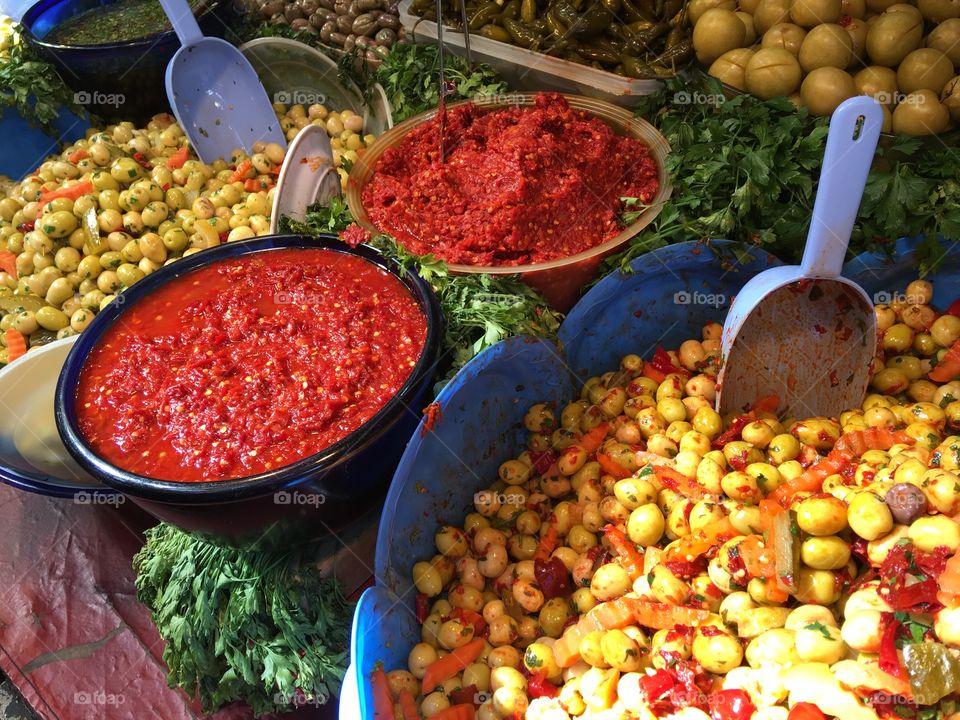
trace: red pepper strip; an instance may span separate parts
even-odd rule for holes
[[[947,311],[947,314],[952,315],[956,317],[960,317],[960,299],[957,299],[950,305]]]
[[[476,708],[471,704],[459,704],[442,710],[432,716],[430,720],[476,720]]]
[[[252,162],[249,158],[244,160],[237,166],[235,171],[228,182],[232,183],[237,182],[242,182],[246,179],[246,175],[252,167]]]
[[[417,593],[415,600],[415,607],[416,617],[419,623],[423,624],[429,615],[430,601],[428,596],[423,593]]]
[[[798,702],[790,710],[787,720],[827,720],[826,716],[815,704],[807,702]]]
[[[75,201],[84,195],[94,193],[94,188],[91,181],[87,180],[53,190],[42,192],[40,198],[38,205],[38,214],[48,202],[60,198],[67,198]]]
[[[649,362],[644,362],[643,367],[642,375],[649,378],[658,384],[662,383],[666,379],[667,374],[659,370]]]
[[[943,383],[952,380],[960,374],[960,339],[953,343],[939,363],[928,374],[928,378],[935,382]]]
[[[419,712],[415,699],[411,693],[407,688],[403,688],[399,694],[399,700],[404,720],[423,720]]]
[[[891,607],[896,611],[907,611],[912,610],[919,611],[916,607],[926,604],[932,605],[937,603],[938,584],[936,579],[932,578],[907,586],[899,582],[897,587],[891,589],[890,598]]]
[[[463,624],[473,626],[475,637],[482,637],[487,629],[487,624],[482,615],[474,611],[464,608],[457,607],[450,613],[450,617],[458,620]]]
[[[698,499],[702,498],[707,494],[704,488],[693,478],[683,474],[675,469],[669,467],[658,465],[650,465],[657,480],[665,487],[675,491],[688,498],[693,499]]]
[[[613,477],[618,480],[630,477],[632,472],[620,464],[611,457],[599,452],[596,455],[596,459],[604,473]]]
[[[371,679],[373,692],[374,720],[395,720],[394,710],[392,697],[386,675],[381,666],[373,671]]]
[[[450,701],[452,705],[471,704],[476,707],[480,704],[477,702],[478,688],[474,683],[455,690],[448,695]]]
[[[81,160],[85,159],[89,157],[89,153],[83,148],[79,148],[67,156],[68,161],[75,164]]]
[[[6,339],[8,363],[16,360],[26,354],[27,350],[26,338],[18,331],[13,328],[8,328],[5,335]]]
[[[711,442],[711,446],[715,449],[721,449],[728,443],[740,438],[743,428],[750,423],[756,421],[756,416],[752,410],[745,414],[737,416],[732,420],[729,428],[718,436]]]
[[[899,658],[895,643],[897,634],[900,628],[900,622],[894,618],[891,613],[882,613],[885,625],[880,644],[878,660],[878,664],[881,670],[902,680],[906,680],[907,678]]]
[[[666,375],[673,374],[679,374],[689,378],[691,373],[684,368],[675,366],[672,361],[668,352],[658,345],[651,362],[654,368]]]
[[[177,150],[166,159],[166,167],[171,170],[181,168],[189,158],[189,150],[187,146],[183,146]]]
[[[541,536],[538,546],[533,557],[534,561],[539,560],[543,562],[550,558],[553,552],[557,547],[559,542],[557,529],[555,525],[549,525],[543,536]]]
[[[643,557],[634,544],[624,533],[612,525],[608,525],[603,528],[604,534],[621,560],[632,582],[643,575]]]
[[[606,437],[609,430],[609,423],[601,423],[600,425],[583,434],[577,443],[588,455],[595,453],[600,448]]]
[[[534,674],[528,680],[528,693],[531,698],[537,698],[541,697],[552,698],[559,696],[559,689],[551,683],[541,674]]]
[[[0,270],[1,270],[9,274],[15,280],[18,278],[18,274],[16,266],[16,254],[6,250],[0,250]]]
[[[651,675],[643,675],[639,681],[640,687],[649,704],[661,698],[673,688],[675,684],[673,678],[666,670],[658,669]]]

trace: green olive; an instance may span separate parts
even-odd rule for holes
[[[124,263],[118,267],[116,271],[118,279],[123,287],[129,287],[145,277],[145,274],[135,265],[128,263]]]
[[[880,16],[869,26],[866,47],[870,59],[874,64],[890,67],[896,67],[911,52],[920,46],[923,36],[923,20],[908,12],[894,11]]]
[[[64,329],[69,325],[69,318],[61,311],[53,307],[46,306],[41,308],[36,311],[35,316],[37,323],[45,329],[54,332]]]
[[[793,22],[802,27],[811,28],[824,23],[835,23],[842,15],[841,0],[794,0],[790,8],[790,16]]]
[[[745,72],[747,64],[754,54],[754,51],[748,48],[738,48],[729,51],[717,58],[710,67],[708,73],[722,82],[739,90],[746,90]]]
[[[78,226],[78,221],[71,211],[64,210],[60,210],[43,217],[40,222],[42,231],[51,238],[58,239],[68,237]]]
[[[792,23],[778,23],[765,32],[761,41],[762,48],[780,48],[788,51],[795,55],[799,54],[800,48],[807,33],[802,27]]]
[[[817,68],[825,67],[846,68],[851,62],[853,58],[853,41],[849,33],[842,26],[835,24],[823,24],[812,28],[805,37],[800,49],[798,56],[801,67],[808,73]]]
[[[938,95],[930,90],[920,90],[909,95],[898,104],[893,114],[893,132],[919,136],[937,134],[943,132],[950,123],[950,112],[944,105],[940,103]]]
[[[897,80],[900,91],[907,94],[924,89],[933,91],[939,95],[954,74],[954,66],[949,57],[941,51],[933,48],[920,48],[909,53],[903,60],[897,70]]]

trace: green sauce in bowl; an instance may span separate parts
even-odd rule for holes
[[[99,45],[130,41],[172,30],[171,26],[158,0],[118,0],[120,1],[86,10],[52,29],[42,40],[47,43],[68,46],[80,46]],[[191,0],[190,5],[195,10],[202,4],[201,0]]]

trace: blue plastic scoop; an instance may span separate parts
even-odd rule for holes
[[[722,335],[723,363],[719,377],[717,403],[719,413],[742,412],[762,396],[777,395],[780,400],[780,410],[793,417],[837,416],[844,410],[861,405],[869,378],[870,365],[876,350],[876,322],[871,299],[859,285],[840,276],[846,252],[883,122],[881,107],[870,97],[856,97],[841,103],[831,118],[821,175],[801,266],[775,267],[752,278],[738,293],[727,316]]]
[[[229,159],[232,149],[242,148],[249,153],[256,141],[275,142],[286,148],[286,140],[269,99],[255,71],[241,52],[225,40],[203,36],[187,0],[159,0],[182,45],[168,64],[166,74],[167,96],[176,117],[201,160],[208,164],[220,158]]]

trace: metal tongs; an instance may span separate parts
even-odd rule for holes
[[[456,91],[453,81],[448,83],[445,77],[445,47],[443,39],[443,27],[442,0],[436,0],[437,29],[439,71],[439,99],[440,103],[438,112],[439,128],[440,159],[441,163],[445,162],[445,140],[444,135],[446,115],[445,104],[445,99]],[[465,45],[465,49],[468,65],[472,67],[472,56],[470,44],[470,36],[466,5],[466,0],[458,0],[461,16]]]

